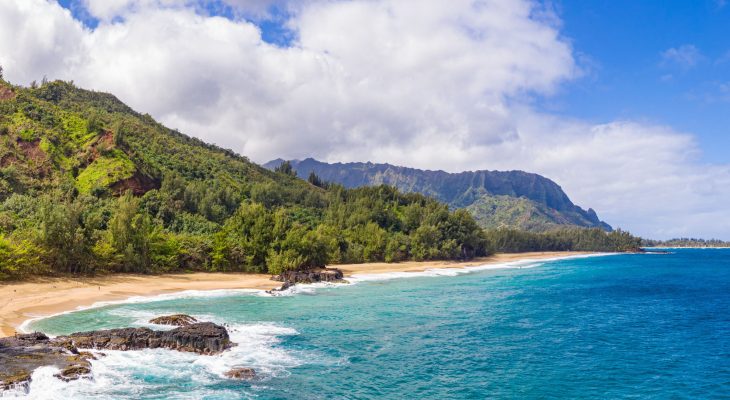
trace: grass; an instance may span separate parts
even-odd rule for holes
[[[81,147],[86,144],[96,136],[96,132],[88,132],[88,121],[73,113],[63,113],[61,117],[62,126],[64,130],[69,136],[77,147]]]
[[[80,193],[89,194],[95,187],[106,187],[119,181],[131,177],[134,173],[136,169],[134,164],[124,153],[116,148],[107,155],[98,158],[82,171],[81,171],[76,179],[76,186]]]

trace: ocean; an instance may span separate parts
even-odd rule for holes
[[[467,269],[356,277],[350,285],[304,286],[277,297],[254,291],[189,292],[105,305],[30,322],[25,328],[55,335],[93,329],[140,326],[164,329],[146,322],[153,317],[173,313],[186,313],[203,320],[226,325],[238,346],[218,356],[203,356],[166,350],[105,351],[106,355],[93,363],[93,378],[64,383],[52,377],[55,370],[47,366],[34,372],[29,398],[50,399],[522,399],[725,399],[730,398],[730,249],[675,249],[669,254],[631,254],[598,256]],[[251,382],[226,380],[222,375],[232,367],[253,367],[259,376]]]

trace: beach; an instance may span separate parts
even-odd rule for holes
[[[84,307],[88,307],[100,302],[124,300],[136,296],[150,296],[192,290],[254,289],[259,290],[268,290],[278,287],[281,283],[270,280],[270,275],[233,273],[191,273],[187,274],[141,275],[119,274],[95,277],[63,278],[37,278],[25,281],[0,284],[0,336],[12,336],[21,324],[28,319],[51,315]],[[358,274],[377,274],[397,272],[418,272],[436,268],[458,268],[530,260],[549,259],[591,254],[587,252],[530,252],[532,253],[498,254],[465,262],[445,261],[351,264],[331,266],[341,269],[346,277]]]

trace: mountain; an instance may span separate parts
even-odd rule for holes
[[[559,186],[551,180],[536,174],[519,171],[471,171],[456,173],[415,169],[387,164],[361,163],[339,163],[329,164],[309,158],[290,161],[291,166],[304,178],[312,171],[322,180],[340,184],[348,188],[386,184],[394,186],[402,191],[420,193],[444,202],[452,208],[463,208],[469,211],[483,228],[509,227],[535,231],[544,231],[566,226],[596,227],[610,232],[611,226],[600,220],[593,209],[585,210],[574,204]],[[273,170],[285,161],[278,158],[263,165]]]

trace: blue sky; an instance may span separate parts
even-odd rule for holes
[[[543,100],[541,106],[564,115],[593,120],[597,122],[619,119],[641,119],[671,126],[678,130],[695,134],[702,148],[705,160],[715,163],[730,161],[730,23],[730,6],[714,0],[661,1],[657,0],[613,0],[607,1],[563,0],[556,5],[563,24],[562,32],[572,43],[576,51],[588,60],[582,61],[588,69],[588,76],[565,86],[558,96]],[[662,56],[670,49],[679,49],[683,46],[693,46],[697,51],[695,63],[690,65]]]

